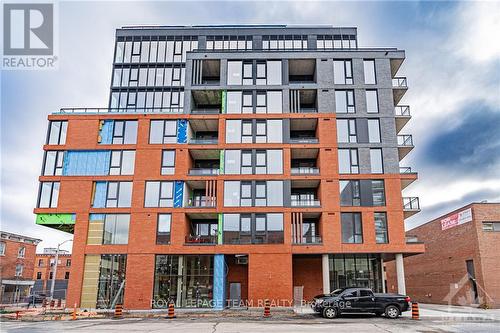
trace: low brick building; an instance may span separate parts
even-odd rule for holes
[[[20,301],[29,294],[34,284],[33,277],[36,246],[42,240],[2,231],[0,231],[0,282],[1,286],[0,291],[0,303],[14,303]]]
[[[35,281],[33,292],[39,294],[43,294],[50,295],[51,283],[52,283],[56,252],[56,248],[45,248],[43,253],[36,253],[35,266],[33,277]],[[59,250],[57,269],[55,280],[54,295],[54,299],[66,299],[66,293],[70,275],[71,263],[71,254],[67,251],[63,250]]]
[[[472,203],[433,220],[407,232],[407,239],[414,238],[425,243],[426,253],[404,258],[407,292],[414,300],[427,303],[462,305],[486,304],[492,307],[500,307],[500,262],[498,254],[498,249],[500,245],[500,203]],[[388,262],[386,266],[387,288],[389,292],[395,292],[397,288],[395,266],[393,262]]]

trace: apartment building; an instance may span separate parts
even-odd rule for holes
[[[404,259],[406,270],[407,289],[414,299],[420,302],[430,303],[490,307],[500,308],[500,269],[498,257],[498,245],[500,245],[500,203],[478,202],[459,208],[408,231],[407,238],[424,242],[426,247],[425,253]],[[397,289],[396,270],[394,263],[387,263],[386,270],[388,290],[392,292]]]
[[[70,275],[72,261],[71,260],[71,253],[68,251],[60,249],[58,254],[56,275],[54,278],[54,270],[56,263],[56,256],[57,248],[44,248],[42,253],[37,253],[35,257],[35,265],[33,277],[35,281],[33,288],[33,293],[40,294],[50,295],[52,280],[54,280],[54,299],[66,299],[67,288]]]
[[[260,306],[265,298],[282,307],[339,287],[357,285],[384,291],[382,268],[384,261],[397,260],[400,292],[404,293],[403,257],[425,251],[422,244],[406,243],[403,220],[419,211],[418,198],[402,198],[402,190],[418,178],[416,173],[399,163],[413,149],[412,136],[402,132],[410,117],[409,106],[398,105],[407,89],[406,78],[395,76],[405,57],[404,51],[393,48],[359,48],[356,28],[272,25],[268,26],[157,26],[123,27],[116,32],[109,105],[102,109],[62,109],[50,115],[38,204],[35,210],[38,224],[74,233],[72,268],[68,290],[68,303],[91,308],[106,308],[122,302],[129,309],[165,308],[170,300],[180,307]]]
[[[33,276],[36,247],[41,240],[36,238],[25,236],[3,231],[0,231],[0,303],[3,304],[22,302],[25,296],[29,295],[34,285]]]

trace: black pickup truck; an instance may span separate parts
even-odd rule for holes
[[[320,313],[324,318],[332,319],[343,313],[373,313],[380,316],[384,313],[387,318],[396,319],[401,313],[410,309],[410,297],[404,295],[394,294],[385,294],[373,293],[371,289],[365,288],[342,288],[334,291],[330,294],[315,296],[311,305],[314,311]]]

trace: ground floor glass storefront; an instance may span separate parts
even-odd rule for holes
[[[156,255],[153,302],[152,308],[168,308],[168,302],[173,301],[176,307],[211,307],[213,298],[214,255]]]
[[[97,301],[96,308],[113,308],[117,304],[123,304],[123,299],[125,284],[127,255],[121,254],[115,255],[107,254],[105,255],[101,255],[100,260]]]
[[[363,287],[370,288],[375,292],[382,292],[382,267],[380,255],[376,254],[329,254],[330,290],[332,291],[339,288],[350,287]]]

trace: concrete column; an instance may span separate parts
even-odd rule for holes
[[[382,257],[380,261],[381,269],[381,273],[382,289],[382,293],[386,293],[385,285],[386,275],[384,269],[384,261]]]
[[[330,283],[329,264],[329,258],[328,254],[323,254],[322,257],[322,269],[323,289],[323,293],[325,294],[329,294],[330,292]]]
[[[403,254],[399,253],[400,254],[395,254],[396,268],[397,279],[398,287],[398,292],[399,294],[406,295],[405,279],[404,268]]]

